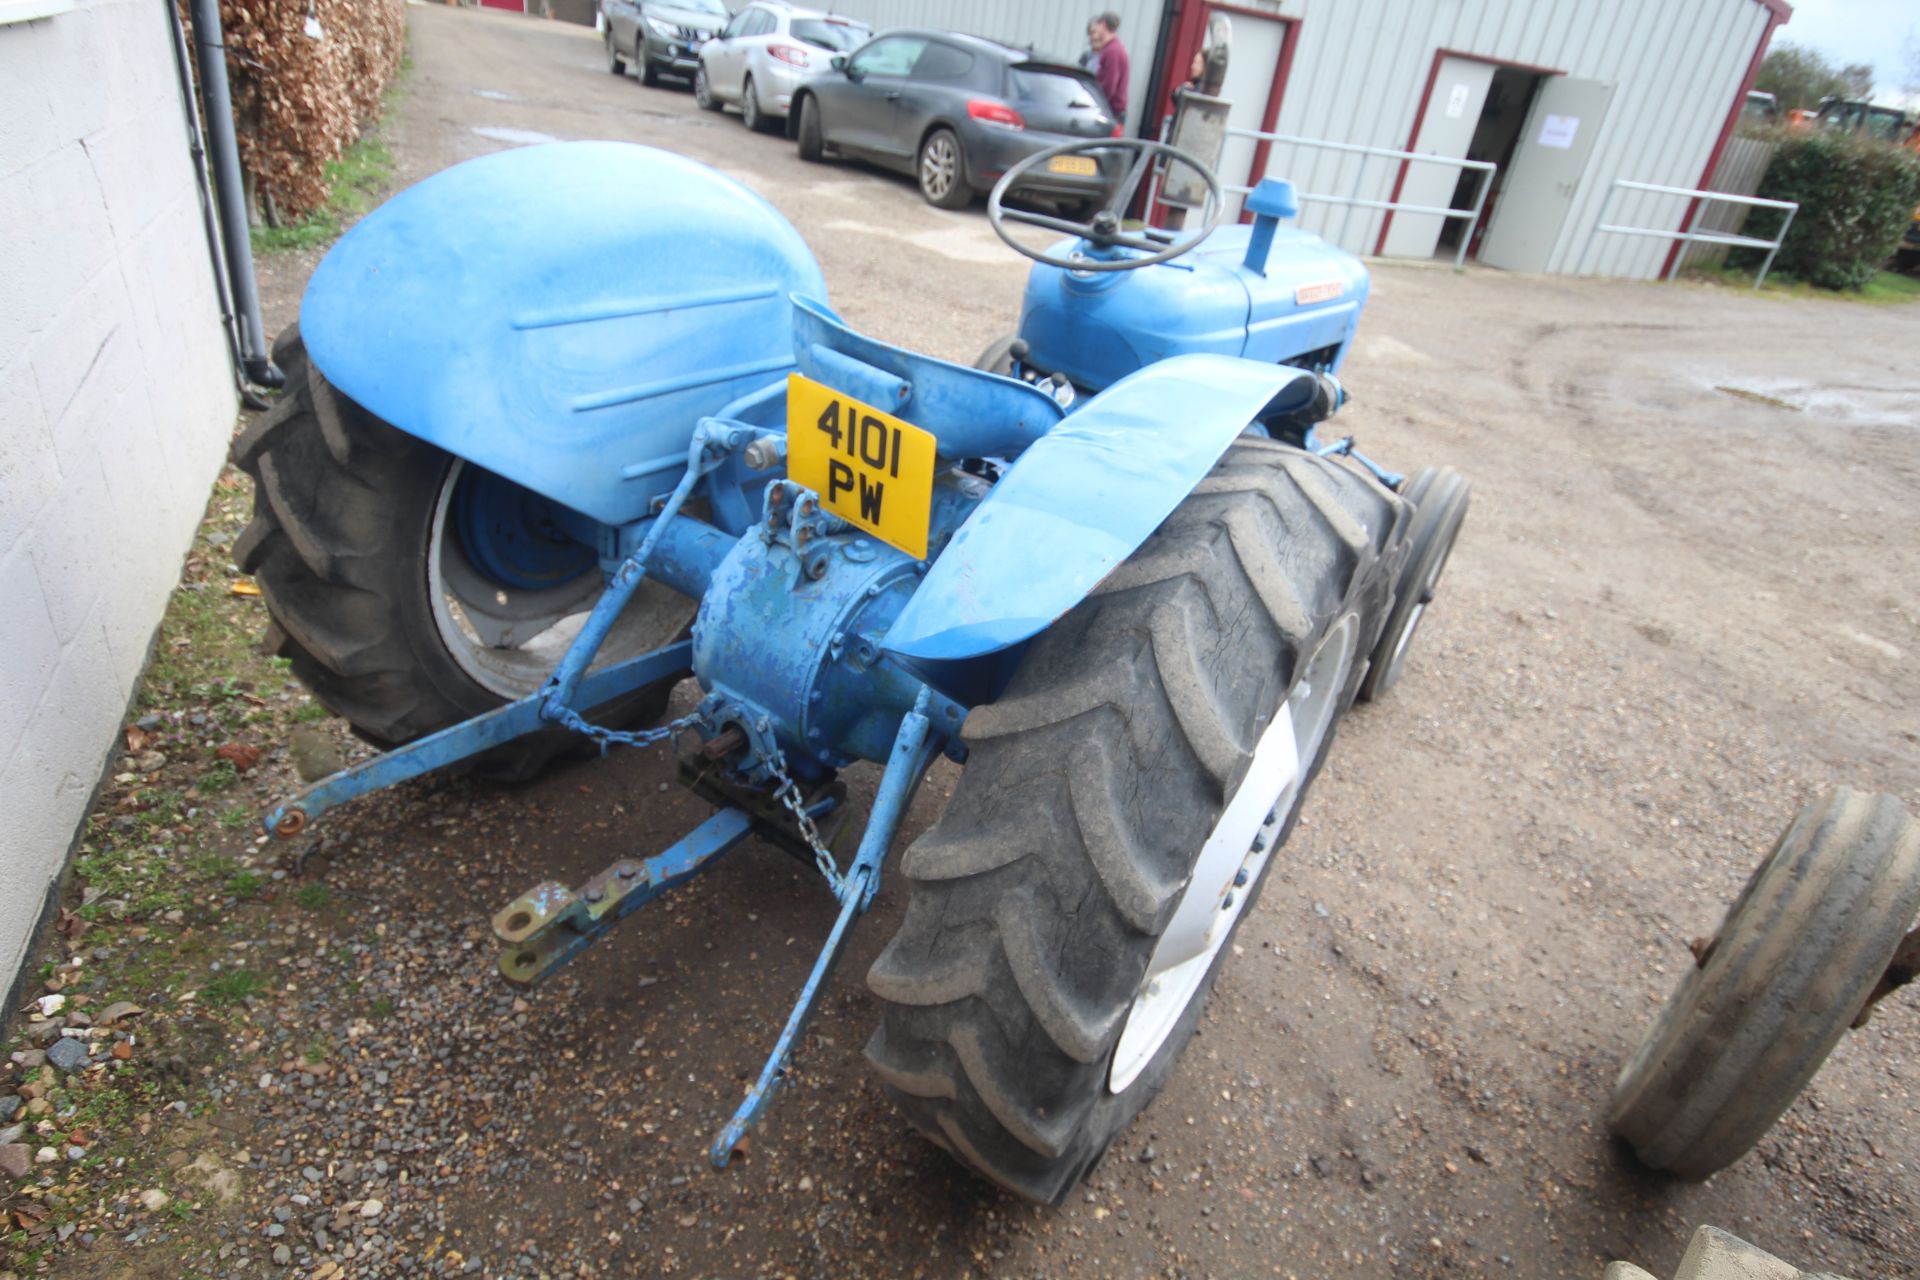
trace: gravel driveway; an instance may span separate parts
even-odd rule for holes
[[[462,782],[408,787],[334,816],[309,867],[345,905],[260,938],[290,987],[210,1068],[224,1105],[192,1141],[241,1172],[243,1189],[194,1265],[211,1274],[298,1274],[1134,1276],[1588,1275],[1613,1257],[1670,1270],[1696,1223],[1714,1222],[1807,1266],[1873,1278],[1920,1275],[1920,1001],[1897,999],[1846,1044],[1756,1154],[1702,1186],[1649,1177],[1604,1133],[1604,1101],[1616,1068],[1751,868],[1798,805],[1836,783],[1893,792],[1920,813],[1920,378],[1920,310],[1757,298],[1738,292],[1383,265],[1347,378],[1358,403],[1339,421],[1392,466],[1454,463],[1475,479],[1474,512],[1398,689],[1352,715],[1178,1075],[1067,1206],[1037,1210],[970,1179],[894,1115],[858,1055],[876,1014],[861,977],[903,912],[902,886],[888,882],[825,998],[789,1086],[742,1160],[716,1174],[704,1152],[758,1066],[832,917],[831,899],[794,862],[757,844],[645,912],[539,992],[519,998],[494,977],[487,916],[525,886],[659,848],[706,813],[654,756],[611,757],[511,790]],[[1025,262],[996,242],[981,213],[931,210],[907,181],[845,165],[805,166],[788,143],[696,109],[688,92],[610,77],[592,32],[465,10],[412,7],[414,78],[389,132],[406,181],[516,141],[615,137],[661,145],[718,165],[780,206],[821,256],[835,305],[856,328],[965,361],[1016,318]],[[266,272],[270,328],[291,320],[310,260],[282,256]],[[935,817],[955,777],[944,764],[915,802],[909,836]],[[312,1068],[292,1051],[317,1035],[332,1047]]]

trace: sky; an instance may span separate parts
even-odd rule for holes
[[[1876,98],[1903,98],[1903,84],[1909,77],[1902,50],[1920,42],[1920,5],[1911,0],[1788,0],[1794,11],[1789,23],[1775,32],[1774,43],[1789,42],[1817,50],[1835,64],[1868,63],[1876,72]]]

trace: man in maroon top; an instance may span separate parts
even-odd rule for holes
[[[1124,123],[1127,105],[1130,66],[1127,50],[1116,34],[1121,20],[1114,11],[1105,11],[1095,16],[1089,24],[1088,34],[1092,52],[1091,68],[1100,87],[1107,99],[1117,122]]]

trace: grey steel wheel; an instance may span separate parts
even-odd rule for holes
[[[704,63],[696,72],[693,85],[693,92],[696,103],[702,110],[717,111],[722,109],[721,104],[712,94],[707,72]]]
[[[951,130],[940,128],[930,133],[921,146],[917,167],[918,183],[925,199],[937,207],[948,209],[960,209],[972,201],[973,192],[966,180],[963,154],[957,137]]]
[[[1632,1144],[1643,1163],[1685,1178],[1703,1179],[1732,1163],[1754,1146],[1811,1079],[1849,1026],[1858,1023],[1872,999],[1912,976],[1916,936],[1908,932],[1920,910],[1920,828],[1893,797],[1838,789],[1801,810],[1730,909],[1715,937],[1696,944],[1696,959],[1619,1075],[1608,1120],[1612,1129]]]
[[[626,64],[619,50],[613,31],[610,27],[606,33],[605,42],[610,74],[623,77],[626,73]]]

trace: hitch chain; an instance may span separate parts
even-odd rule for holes
[[[824,843],[817,826],[802,801],[798,784],[787,771],[784,754],[775,748],[768,759],[768,764],[778,785],[774,795],[793,816],[801,835],[813,851],[817,868],[826,880],[831,891],[838,897],[843,893],[844,881],[831,852]]]
[[[695,714],[686,715],[657,728],[634,731],[617,730],[591,723],[570,707],[562,707],[554,720],[559,726],[595,741],[603,757],[610,746],[624,746],[642,748],[657,746],[672,740],[698,723],[699,717]]]
[[[775,749],[767,762],[777,784],[774,796],[792,815],[802,837],[813,852],[817,868],[837,897],[842,893],[844,882],[833,855],[826,845],[814,820],[805,807],[798,784],[787,771],[784,754]],[[596,743],[603,757],[611,745],[644,748],[661,745],[696,727],[700,721],[698,713],[690,713],[657,728],[634,731],[621,731],[592,723],[568,706],[560,710],[556,719],[558,726],[587,737]]]

